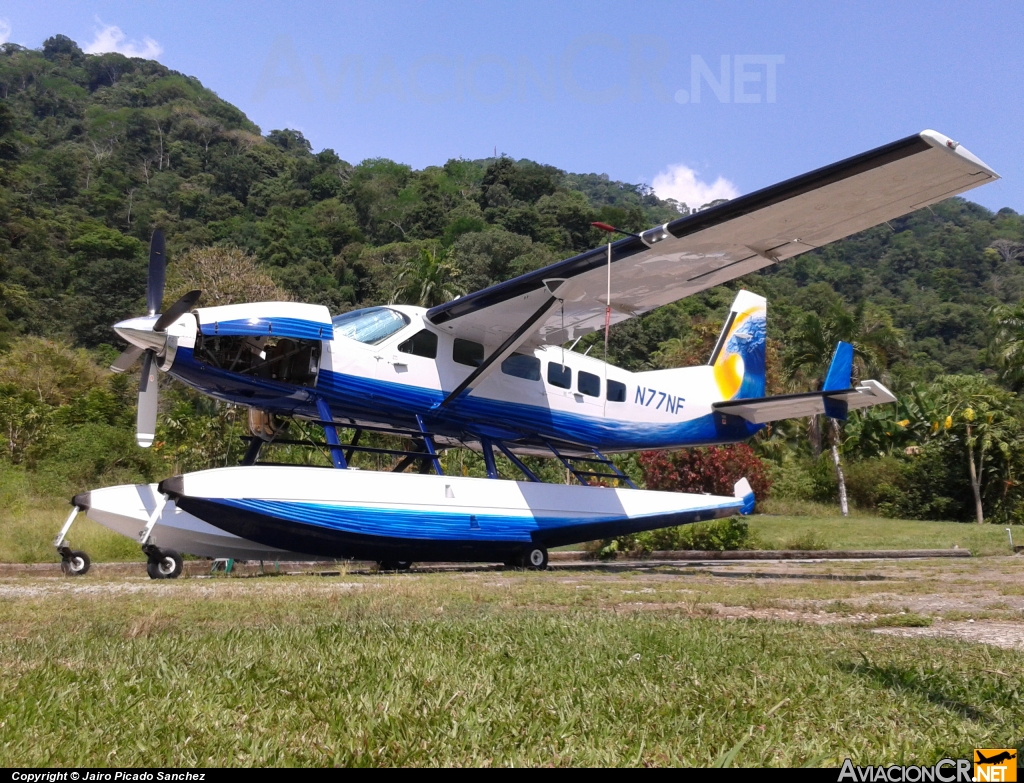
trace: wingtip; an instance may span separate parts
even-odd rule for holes
[[[925,129],[918,135],[925,141],[933,147],[941,149],[962,159],[980,168],[993,179],[999,179],[1000,175],[960,143],[941,133],[932,129]]]

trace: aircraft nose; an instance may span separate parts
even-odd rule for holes
[[[141,349],[155,351],[159,353],[164,350],[166,342],[166,334],[153,331],[153,327],[159,316],[145,316],[125,320],[114,325],[113,329],[121,338]]]

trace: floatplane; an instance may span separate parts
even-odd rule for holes
[[[753,511],[755,497],[743,479],[732,497],[638,490],[608,456],[618,452],[733,443],[749,439],[768,422],[817,414],[844,420],[849,411],[891,402],[896,398],[875,379],[851,384],[853,348],[840,342],[821,390],[765,397],[766,299],[739,290],[707,365],[634,373],[563,346],[611,326],[992,181],[998,175],[958,143],[934,131],[926,131],[637,234],[595,223],[610,234],[606,245],[429,309],[391,304],[334,315],[318,304],[267,302],[196,308],[201,291],[190,291],[161,314],[165,263],[163,235],[153,234],[145,315],[118,323],[113,329],[130,345],[111,368],[123,372],[142,359],[136,438],[141,446],[152,445],[156,426],[158,370],[218,400],[249,408],[252,439],[240,465],[177,475],[155,484],[108,487],[74,496],[72,511],[55,542],[67,573],[84,573],[89,558],[66,541],[78,511],[125,535],[138,536],[154,579],[178,576],[182,553],[247,559],[354,558],[401,570],[415,561],[488,561],[535,569],[545,569],[551,547]],[[259,463],[261,449],[281,435],[279,422],[296,419],[322,426],[332,468]],[[488,478],[445,475],[439,454],[458,445],[481,452]],[[522,459],[523,455],[557,458],[578,481],[573,485],[543,484]],[[398,460],[390,473],[350,469],[353,452],[383,452]],[[408,450],[376,449],[359,443],[363,432],[384,432],[407,439]],[[506,456],[523,480],[499,480],[494,454]],[[354,432],[343,444],[338,431]],[[417,462],[420,473],[402,472]]]

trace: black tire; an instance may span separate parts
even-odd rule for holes
[[[524,550],[522,557],[523,567],[529,570],[545,570],[548,565],[548,553],[545,547],[538,545],[534,545]]]
[[[91,565],[91,561],[88,555],[83,551],[70,551],[67,556],[62,558],[61,565],[61,569],[64,574],[68,576],[81,576],[86,574],[89,570]]]
[[[163,550],[156,550],[149,558],[147,562],[147,573],[151,579],[175,579],[181,574],[183,567],[183,561],[181,555],[174,550],[167,549]]]
[[[408,571],[412,566],[412,561],[395,561],[388,560],[384,561],[378,561],[378,571]]]

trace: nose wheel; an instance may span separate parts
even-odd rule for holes
[[[161,549],[154,547],[148,547],[146,552],[147,558],[147,573],[151,579],[175,579],[181,574],[183,567],[183,561],[181,555],[173,549]]]
[[[54,541],[54,546],[61,557],[61,572],[68,576],[82,576],[89,571],[91,564],[89,556],[83,551],[71,549],[66,537],[76,517],[80,510],[87,510],[89,506],[89,493],[75,496],[72,500],[72,510]]]
[[[61,562],[61,569],[62,573],[68,576],[81,576],[85,574],[89,571],[91,565],[91,561],[89,557],[84,551],[76,550],[71,550],[66,548],[60,552],[62,557]]]

